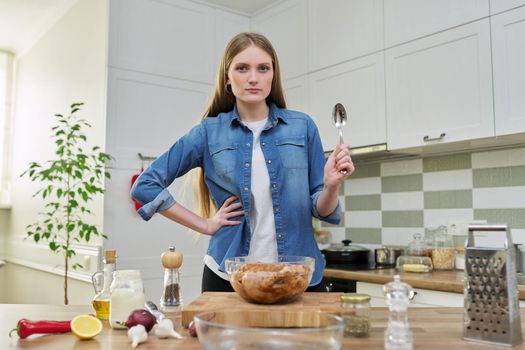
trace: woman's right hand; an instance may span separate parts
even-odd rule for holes
[[[213,235],[223,226],[232,226],[241,224],[241,221],[231,221],[228,219],[235,217],[244,215],[244,211],[234,211],[237,209],[242,207],[242,204],[239,202],[233,204],[231,203],[237,199],[235,195],[225,200],[223,204],[216,213],[213,217],[206,219],[207,227],[205,233],[207,235]]]

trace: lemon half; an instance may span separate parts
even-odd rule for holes
[[[90,315],[78,315],[72,319],[70,324],[72,333],[76,335],[79,339],[90,339],[98,335],[103,329],[103,325],[101,321],[95,317]]]

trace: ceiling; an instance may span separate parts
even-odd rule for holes
[[[18,55],[27,49],[57,21],[77,0],[0,0],[0,50],[9,51]],[[200,0],[208,3],[232,9],[250,15],[263,8],[281,0]]]

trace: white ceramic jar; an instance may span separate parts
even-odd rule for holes
[[[113,280],[110,289],[110,315],[109,320],[112,328],[127,328],[117,322],[125,322],[132,311],[136,309],[143,309],[145,300],[142,280],[139,270],[118,270],[113,273]]]

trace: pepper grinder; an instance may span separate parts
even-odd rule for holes
[[[164,284],[163,293],[160,300],[161,311],[166,312],[180,312],[182,306],[182,302],[180,288],[180,280],[179,269],[182,263],[183,257],[182,253],[176,250],[174,246],[170,246],[168,250],[161,255],[161,260],[162,264],[165,269],[164,276]]]
[[[413,340],[412,333],[409,326],[408,321],[407,309],[414,292],[411,286],[400,281],[400,276],[395,274],[393,282],[388,283],[383,286],[383,293],[386,297],[386,301],[389,307],[389,316],[387,329],[385,330],[384,337],[384,348],[387,350],[413,350]]]

